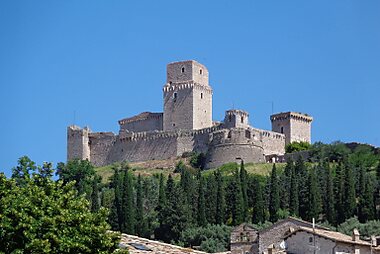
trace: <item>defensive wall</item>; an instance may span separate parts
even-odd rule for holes
[[[186,152],[201,152],[207,154],[206,168],[212,168],[217,167],[232,161],[236,161],[237,156],[241,158],[246,162],[265,162],[265,155],[268,151],[273,152],[281,152],[284,146],[285,137],[281,134],[269,132],[253,128],[232,128],[226,129],[223,125],[219,125],[199,130],[156,131],[142,132],[132,132],[121,129],[118,136],[111,132],[99,132],[93,133],[88,129],[81,129],[76,126],[70,126],[68,132],[77,134],[68,139],[69,147],[73,146],[77,149],[68,150],[68,159],[78,158],[83,159],[88,159],[96,166],[105,166],[120,161],[128,161],[133,162],[142,161],[167,159],[180,156]],[[267,147],[271,148],[269,151]]]

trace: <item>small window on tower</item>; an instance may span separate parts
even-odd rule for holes
[[[173,97],[174,100],[178,99],[177,98],[177,92],[174,92]]]
[[[202,75],[202,69],[200,69],[200,75]]]
[[[201,99],[203,99],[203,93],[201,93]]]
[[[182,74],[183,73],[185,72],[185,68],[183,66],[181,69]]]
[[[281,132],[283,135],[284,131],[284,127],[281,127]]]
[[[228,118],[229,120],[230,123],[232,120],[232,116],[230,114]]]
[[[242,115],[241,119],[241,123],[244,123],[244,117]]]

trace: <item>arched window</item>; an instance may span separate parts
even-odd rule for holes
[[[185,71],[185,67],[182,67],[181,70],[182,73],[186,72]]]
[[[200,75],[202,75],[202,69],[200,69]]]
[[[173,94],[173,98],[174,102],[176,102],[178,94],[177,96],[177,92],[174,92]]]
[[[203,93],[201,93],[201,99],[203,99]]]

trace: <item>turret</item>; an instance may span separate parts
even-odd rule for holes
[[[294,142],[299,142],[301,141],[311,143],[311,125],[313,118],[306,114],[294,112],[287,112],[285,113],[281,113],[275,114],[270,117],[272,124],[272,131],[278,132],[284,134],[285,134],[285,143],[288,144]]]
[[[67,128],[67,160],[79,159],[84,160],[90,160],[90,151],[89,138],[90,128],[86,127],[82,129],[78,126],[72,125]]]
[[[225,128],[245,128],[249,126],[249,124],[248,119],[249,115],[246,111],[231,109],[233,110],[228,110],[226,111],[224,120],[223,124]]]

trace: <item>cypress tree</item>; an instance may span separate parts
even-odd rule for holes
[[[273,164],[273,166],[271,174],[270,191],[269,204],[269,212],[270,218],[268,219],[272,222],[276,222],[278,219],[278,211],[280,207],[280,200],[279,189],[278,178],[275,164]]]
[[[317,178],[315,173],[316,169],[312,168],[309,173],[308,186],[308,205],[307,216],[307,220],[311,221],[312,219],[313,218],[318,219],[321,211],[321,199],[320,194],[318,190],[318,185]]]
[[[143,206],[143,195],[142,184],[141,175],[139,174],[138,176],[136,190],[136,220],[135,231],[138,236],[142,236],[144,234],[146,230],[143,213],[144,213]]]
[[[194,202],[194,200],[197,200],[195,193],[196,186],[195,183],[193,176],[187,168],[185,167],[181,172],[180,185],[182,189],[181,193],[182,193],[185,205],[186,206],[189,213],[189,218],[192,222],[196,222],[197,208],[197,202]]]
[[[205,206],[204,187],[204,177],[200,176],[198,190],[199,195],[198,196],[198,210],[197,221],[199,226],[205,226],[207,223],[205,211]]]
[[[185,200],[181,197],[183,197],[182,188],[176,186],[173,179],[171,175],[169,175],[166,186],[165,194],[166,196],[166,203],[163,208],[162,215],[162,220],[159,227],[155,230],[155,235],[157,239],[162,240],[166,242],[177,241],[179,240],[180,233],[186,228],[190,226],[189,222],[189,218],[187,213],[189,212],[185,204]]]
[[[356,204],[355,185],[355,181],[352,169],[348,164],[349,163],[345,162],[344,167],[344,190],[343,194],[344,214],[344,218],[346,219],[350,218],[355,214]]]
[[[216,196],[216,206],[215,223],[220,225],[224,223],[225,217],[225,211],[226,207],[225,198],[224,183],[223,178],[219,169],[214,173],[216,184],[216,191],[217,189]]]
[[[326,191],[325,200],[324,211],[327,221],[333,225],[336,225],[336,214],[335,207],[334,188],[332,171],[330,167],[328,162],[324,163],[324,167],[326,171]]]
[[[122,205],[123,182],[123,180],[124,175],[120,172],[120,170],[119,169],[115,167],[114,170],[114,174],[111,182],[111,186],[114,190],[114,195],[115,195],[112,207],[110,213],[110,219],[109,219],[111,226],[112,229],[116,231],[122,231],[123,214]]]
[[[364,183],[365,183],[363,187],[364,189],[359,197],[358,212],[358,218],[361,223],[365,223],[369,220],[373,220],[375,216],[374,195],[374,189],[373,182],[368,173],[364,173]]]
[[[156,209],[157,213],[158,222],[161,224],[162,224],[164,215],[163,212],[163,210],[166,205],[166,197],[164,179],[162,172],[159,177],[159,186],[158,201]]]
[[[209,176],[205,178],[206,182],[205,195],[205,201],[207,205],[205,208],[206,218],[209,224],[216,224],[217,204],[217,192],[218,192],[215,174],[216,172],[212,175],[209,175]]]
[[[292,173],[294,166],[294,164],[291,158],[287,161],[286,167],[285,165],[284,173],[281,175],[280,180],[281,189],[280,196],[280,208],[284,210],[289,209],[290,202],[291,188],[291,181]]]
[[[252,223],[257,224],[266,222],[265,221],[265,206],[263,198],[263,193],[261,185],[258,179],[257,180],[255,177],[253,186],[254,190],[253,206]]]
[[[336,222],[335,226],[345,221],[344,202],[344,194],[343,196],[344,190],[344,168],[341,162],[336,166],[335,170],[334,187],[335,187],[334,191],[335,195],[335,202],[336,218],[335,222]]]
[[[99,190],[99,186],[101,182],[101,177],[97,175],[95,175],[93,180],[92,181],[92,185],[91,202],[91,210],[94,212],[98,211],[100,208]]]
[[[298,177],[296,173],[295,169],[293,166],[292,170],[290,182],[290,190],[289,211],[291,215],[298,217],[299,215],[299,195],[298,181]]]
[[[308,180],[308,176],[307,169],[302,158],[303,157],[299,157],[296,162],[295,167],[295,172],[296,170],[298,188],[299,194],[298,193],[299,199],[299,216],[304,219],[306,219],[307,215],[308,205],[308,188],[307,184]]]
[[[128,169],[124,171],[123,188],[122,203],[123,217],[122,232],[129,234],[134,234],[135,230],[135,215],[134,202],[133,183],[132,176]]]
[[[247,192],[248,186],[248,174],[246,170],[245,169],[244,162],[245,161],[241,160],[240,171],[240,180],[242,193],[243,201],[243,218],[245,222],[248,216],[248,196]]]
[[[232,221],[232,225],[237,225],[243,222],[244,221],[243,214],[244,204],[242,192],[241,187],[240,178],[238,170],[236,169],[233,176],[228,185],[228,189],[227,196],[229,207],[229,211]]]

